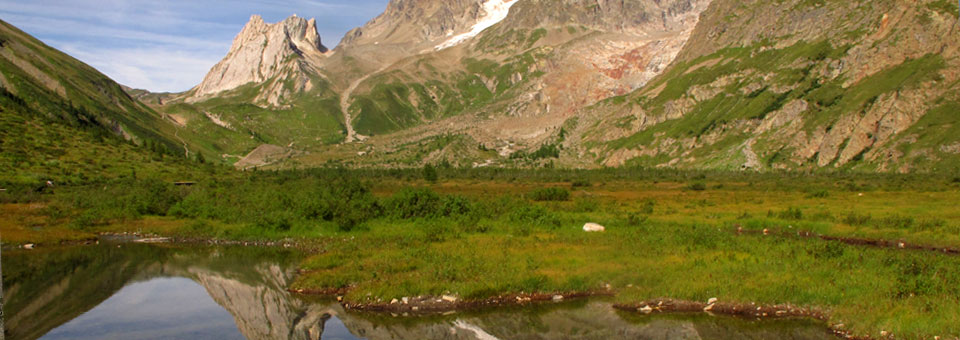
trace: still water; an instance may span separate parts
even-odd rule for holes
[[[268,248],[230,247],[186,247],[163,245],[113,244],[109,245],[3,252],[4,304],[6,339],[394,339],[805,339],[835,339],[821,323],[803,320],[759,321],[701,315],[663,315],[645,316],[615,311],[605,298],[521,307],[506,307],[483,311],[426,317],[396,317],[391,315],[347,312],[335,301],[310,299],[291,294],[284,289],[294,277],[297,264],[303,255],[296,251]]]

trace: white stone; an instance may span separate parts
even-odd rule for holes
[[[399,300],[395,298],[391,300],[390,303],[391,304],[396,304],[400,301]]]
[[[25,244],[23,245],[23,249],[34,249],[35,245],[31,243],[32,244]]]
[[[605,231],[605,227],[596,223],[587,223],[583,226],[583,230],[586,232],[603,232]]]
[[[714,297],[715,298],[710,298],[707,303],[711,305],[716,303],[718,300],[718,299]]]
[[[455,302],[459,299],[457,297],[449,295],[443,295],[442,298],[443,301],[450,302]]]
[[[553,297],[552,295],[552,300],[555,301],[561,301],[565,298],[561,295],[554,295]]]
[[[640,308],[639,311],[645,314],[649,314],[652,313],[653,309],[652,307],[648,306],[644,306]]]

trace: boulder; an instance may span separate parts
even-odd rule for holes
[[[596,223],[587,223],[583,226],[583,230],[586,232],[603,232],[605,231],[605,227]]]

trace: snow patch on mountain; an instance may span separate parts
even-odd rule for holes
[[[467,32],[454,36],[437,46],[435,50],[442,50],[459,44],[478,35],[486,29],[504,20],[508,15],[511,7],[520,0],[487,0],[483,5],[484,16],[480,18],[476,24]]]

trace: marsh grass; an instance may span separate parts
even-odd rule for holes
[[[433,184],[422,178],[421,168],[407,171],[349,171],[334,169],[287,173],[254,173],[235,179],[201,181],[194,187],[177,187],[162,181],[145,180],[62,188],[22,199],[7,197],[8,202],[28,201],[45,208],[23,212],[24,203],[7,204],[3,221],[5,241],[10,227],[29,221],[31,228],[21,228],[26,239],[30,230],[66,235],[135,230],[165,234],[236,239],[300,239],[318,244],[324,251],[301,264],[305,272],[293,285],[295,289],[348,288],[347,302],[377,302],[405,296],[455,294],[465,298],[482,298],[505,293],[597,290],[609,283],[623,303],[663,297],[704,301],[712,296],[728,302],[786,303],[823,309],[831,315],[831,322],[844,323],[858,334],[877,335],[881,329],[907,338],[960,335],[960,258],[932,252],[874,248],[789,236],[799,231],[832,236],[903,241],[927,246],[960,247],[960,208],[954,204],[960,197],[951,176],[816,175],[658,172],[643,173],[625,169],[590,172],[437,169],[443,180]],[[607,226],[606,233],[584,233],[580,228],[588,221]],[[592,183],[569,193],[571,177]],[[778,236],[733,232],[738,228],[756,231],[768,229]],[[709,190],[689,190],[690,183],[710,183]]]

